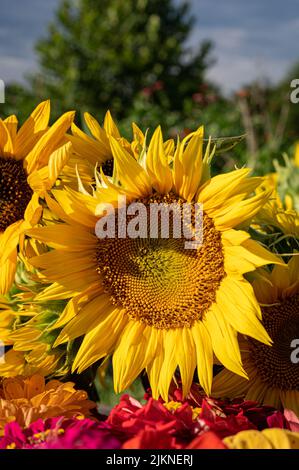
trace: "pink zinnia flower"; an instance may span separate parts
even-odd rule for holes
[[[17,422],[13,422],[9,423],[5,426],[4,435],[0,440],[0,448],[47,449],[113,449],[121,447],[118,439],[114,437],[110,427],[107,423],[94,421],[89,419],[83,419],[58,417],[45,420],[39,419],[23,430]]]

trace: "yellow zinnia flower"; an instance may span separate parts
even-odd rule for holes
[[[11,116],[4,120],[0,120],[0,293],[4,294],[8,292],[14,280],[17,262],[17,248],[20,238],[24,231],[38,222],[42,209],[39,203],[39,198],[47,190],[51,188],[69,155],[71,144],[66,142],[64,136],[73,119],[74,112],[67,113],[60,118],[52,127],[48,129],[50,105],[48,100],[38,106],[18,131],[18,124],[16,116]]]
[[[293,255],[287,266],[275,266],[270,275],[265,269],[259,271],[253,283],[255,294],[261,305],[263,316],[263,323],[273,342],[272,348],[249,338],[241,338],[240,345],[244,368],[250,380],[245,380],[227,370],[222,371],[215,377],[212,390],[214,396],[227,396],[231,398],[244,396],[249,400],[254,400],[277,408],[282,407],[293,410],[299,416],[299,362],[296,358],[296,344],[299,348],[299,256]]]
[[[232,436],[227,437],[223,439],[224,444],[226,444],[228,448],[233,449],[299,449],[299,433],[277,428],[271,428],[260,431],[252,430],[242,431]]]
[[[260,323],[261,311],[250,284],[244,279],[243,274],[268,263],[277,262],[277,258],[250,238],[246,232],[234,228],[254,216],[270,195],[268,191],[249,197],[261,182],[260,178],[248,178],[250,170],[241,169],[209,179],[209,146],[203,158],[203,127],[177,144],[172,163],[169,167],[160,127],[155,132],[147,149],[143,149],[138,161],[129,154],[114,137],[109,137],[114,160],[114,170],[112,179],[101,174],[102,183],[97,180],[97,189],[92,196],[71,190],[52,191],[58,202],[49,203],[64,222],[30,230],[28,234],[53,248],[50,252],[31,259],[32,264],[41,270],[45,281],[54,283],[37,296],[37,300],[71,298],[69,304],[53,328],[63,328],[55,346],[81,336],[83,340],[73,364],[73,370],[82,371],[103,357],[113,354],[114,385],[117,392],[124,390],[145,368],[148,374],[154,397],[161,395],[167,402],[169,386],[178,365],[181,374],[184,394],[188,392],[197,365],[199,379],[206,392],[210,393],[212,378],[213,350],[223,364],[244,377],[237,337],[239,331],[267,344],[270,338]],[[203,245],[196,249],[186,249],[184,236],[152,239],[149,235],[150,227],[146,225],[146,236],[135,238],[113,238],[99,239],[95,234],[95,226],[108,202],[117,207],[119,195],[126,196],[128,202],[142,202],[148,213],[151,202],[163,203],[166,208],[172,203],[189,202],[193,210],[195,202],[203,203]],[[130,222],[129,215],[123,223],[126,228]]]
[[[16,421],[20,426],[25,427],[38,419],[45,419],[58,416],[72,417],[77,416],[89,416],[91,408],[95,407],[94,403],[88,399],[86,392],[81,390],[75,390],[72,382],[63,383],[57,380],[52,380],[45,384],[45,378],[38,374],[28,377],[19,377],[3,379],[0,389],[0,435],[2,434],[6,423]]]

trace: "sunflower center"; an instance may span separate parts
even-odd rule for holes
[[[258,370],[261,379],[269,385],[284,390],[294,389],[299,390],[299,363],[292,362],[291,358],[291,354],[294,349],[291,345],[292,341],[299,338],[299,294],[298,294],[280,303],[280,304],[262,308],[263,318],[263,323],[273,341],[273,346],[268,346],[251,339],[249,340],[251,357]]]
[[[150,204],[156,203],[168,206],[174,202],[178,203],[179,211],[179,216],[183,222],[182,204],[186,202],[170,193],[166,196],[157,195],[138,201],[143,203],[147,211],[146,226],[146,232],[147,236],[134,238],[107,238],[98,240],[97,259],[98,271],[102,277],[106,292],[110,294],[112,302],[126,309],[130,318],[154,327],[164,329],[179,327],[191,327],[195,321],[200,320],[216,298],[216,292],[225,274],[224,269],[224,259],[220,233],[215,229],[212,219],[203,211],[203,237],[202,244],[195,249],[186,249],[186,240],[185,236],[176,237],[171,223],[168,237],[162,237],[160,233],[156,239],[151,237],[150,226],[152,222],[150,215]],[[126,226],[132,221],[132,216],[126,215]],[[116,226],[120,223],[116,214]]]
[[[24,169],[21,161],[18,161],[11,158],[7,159],[0,157],[0,232],[4,231],[8,226],[23,218],[27,206],[32,196],[33,192],[27,182],[27,175]]]
[[[110,159],[105,161],[101,166],[103,171],[106,176],[111,176],[113,175],[114,163],[114,159],[112,158]]]

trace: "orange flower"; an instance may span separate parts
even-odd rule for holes
[[[63,383],[57,380],[51,380],[46,385],[44,377],[38,374],[28,377],[19,377],[3,379],[0,390],[0,435],[2,435],[5,424],[12,421],[17,421],[22,426],[26,427],[39,418],[45,419],[62,415],[66,417],[83,416],[81,417],[90,416],[90,409],[95,407],[95,403],[89,400],[85,391],[79,390],[75,390],[72,382]]]

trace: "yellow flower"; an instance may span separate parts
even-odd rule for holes
[[[8,338],[9,342],[12,346],[5,354],[4,359],[0,364],[0,376],[5,377],[13,377],[19,375],[28,376],[37,373],[47,376],[55,373],[56,376],[60,376],[65,375],[68,371],[66,352],[66,347],[53,348],[53,344],[57,335],[49,333],[49,329],[53,322],[53,314],[45,313],[38,313],[25,323],[9,331]],[[25,311],[22,315],[26,315]]]
[[[180,402],[174,401],[168,401],[170,402],[166,402],[163,404],[167,410],[173,413],[174,413],[184,405]],[[192,413],[192,419],[195,420],[197,419],[199,415],[202,411],[202,408],[196,407],[192,407],[191,405]]]
[[[299,433],[281,429],[272,428],[261,431],[252,430],[242,431],[235,435],[224,438],[223,441],[229,449],[299,449]]]
[[[254,291],[261,306],[263,317],[263,324],[273,341],[272,348],[249,338],[241,338],[240,345],[244,367],[250,380],[245,380],[227,370],[222,371],[215,377],[212,390],[214,396],[227,396],[233,398],[245,395],[245,399],[257,401],[277,408],[282,407],[293,410],[298,416],[299,412],[299,363],[294,360],[292,354],[296,355],[295,347],[299,345],[299,256],[293,255],[287,266],[275,266],[270,275],[265,269],[259,271],[253,283]],[[297,343],[292,346],[292,342],[297,339]]]
[[[67,136],[72,143],[73,149],[72,155],[68,163],[64,168],[61,175],[61,179],[63,183],[76,189],[78,188],[78,182],[77,175],[80,175],[80,181],[86,185],[90,185],[94,184],[95,168],[102,167],[105,174],[112,175],[113,169],[113,156],[109,140],[109,136],[113,136],[131,155],[135,157],[139,154],[144,142],[145,138],[142,132],[135,123],[133,126],[133,141],[131,143],[121,136],[119,131],[109,111],[105,115],[103,127],[102,128],[95,118],[88,113],[84,113],[84,117],[86,125],[90,132],[91,136],[85,133],[73,123],[71,127],[72,134]]]
[[[116,392],[123,390],[146,368],[154,397],[162,396],[167,402],[169,385],[179,366],[185,395],[189,391],[196,365],[200,382],[206,392],[210,393],[212,378],[213,350],[222,363],[244,377],[237,337],[239,331],[267,344],[270,338],[260,323],[261,313],[250,284],[244,279],[243,274],[265,264],[277,262],[277,258],[250,238],[248,233],[234,228],[254,216],[270,195],[268,191],[249,197],[260,183],[260,178],[248,178],[250,170],[242,169],[208,179],[210,158],[209,147],[203,157],[203,127],[199,129],[177,144],[171,167],[169,166],[160,128],[157,128],[148,146],[136,161],[112,136],[110,142],[114,160],[114,170],[112,179],[102,173],[93,196],[71,190],[53,191],[58,203],[53,201],[51,209],[56,211],[65,222],[30,230],[28,234],[53,248],[50,252],[31,259],[32,264],[41,270],[45,281],[53,283],[37,296],[37,300],[70,299],[67,307],[53,328],[63,328],[54,346],[78,337],[84,338],[73,363],[73,370],[82,371],[101,358],[113,354],[114,383]],[[157,202],[167,207],[175,201],[179,206],[187,200],[193,209],[196,202],[203,203],[203,245],[195,249],[185,249],[185,237],[151,238],[146,224],[146,237],[97,239],[94,226],[104,213],[105,203],[112,203],[116,208],[119,195],[125,195],[128,203],[133,201],[142,202],[148,214],[150,203]],[[125,226],[131,221],[127,215]]]
[[[267,225],[282,232],[283,234],[287,236],[299,238],[299,214],[295,210],[291,208],[291,203],[289,200],[288,209],[284,208],[282,202],[277,194],[273,193],[273,197],[267,202],[258,214],[255,221],[263,227]]]
[[[59,302],[51,303],[51,310],[47,305],[33,302],[32,299],[34,292],[24,285],[20,286],[25,290],[11,297],[10,302],[0,300],[0,334],[0,338],[6,346],[12,346],[7,349],[4,356],[0,361],[0,377],[13,377],[18,375],[27,376],[38,373],[44,376],[48,376],[55,373],[55,376],[63,376],[69,371],[68,360],[68,351],[65,345],[57,348],[53,348],[53,344],[59,333],[51,330],[51,326],[55,323],[65,303],[61,306]],[[34,288],[38,287],[35,283]]]
[[[39,197],[43,195],[45,191],[51,188],[69,155],[71,144],[66,142],[64,136],[73,119],[74,113],[66,113],[50,128],[48,128],[50,105],[48,100],[38,106],[19,130],[16,116],[11,116],[4,120],[0,120],[0,293],[4,294],[8,292],[14,280],[17,261],[17,248],[20,238],[26,229],[36,224],[40,218],[42,209],[39,203]]]
[[[284,203],[282,201],[277,191],[277,179],[273,179],[273,175],[267,175],[266,179],[257,189],[257,193],[267,190],[272,192],[271,196],[261,209],[257,214],[253,222],[257,225],[257,228],[268,233],[273,233],[279,231],[288,237],[292,237],[299,238],[299,215],[293,206],[293,201],[290,196],[286,195]]]
[[[0,434],[3,434],[3,430],[6,423],[13,421],[17,421],[22,426],[27,426],[38,419],[45,419],[62,415],[68,417],[81,416],[89,416],[90,410],[96,405],[87,399],[87,392],[74,389],[74,384],[70,382],[64,383],[57,380],[52,380],[46,384],[43,376],[36,374],[26,378],[21,377],[3,379],[0,390]]]

